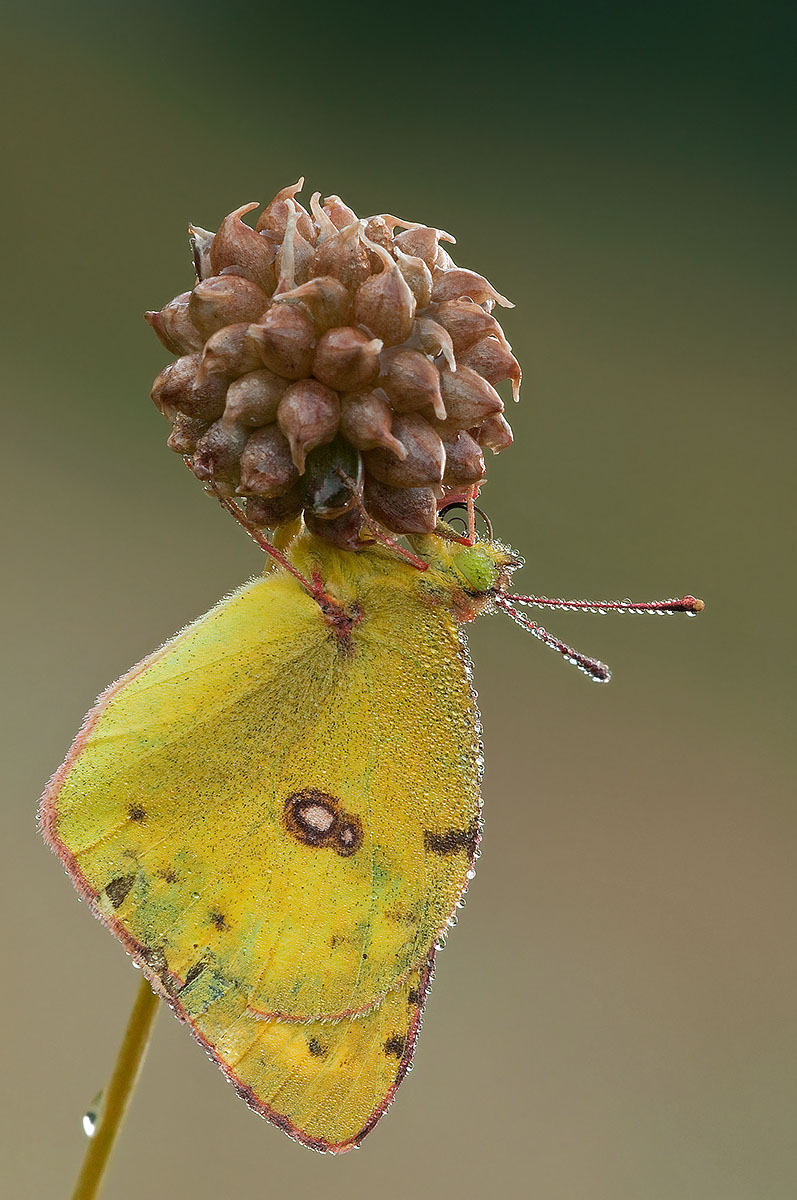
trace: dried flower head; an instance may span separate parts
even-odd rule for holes
[[[241,219],[258,205],[246,204],[226,217],[215,234],[194,226],[189,231],[197,279],[194,288],[145,316],[168,351],[178,357],[156,378],[151,397],[173,427],[167,445],[185,458],[195,475],[225,496],[242,500],[248,517],[257,527],[273,529],[302,515],[313,530],[339,546],[356,549],[365,519],[399,535],[432,531],[439,507],[468,493],[485,479],[484,447],[496,453],[512,443],[512,435],[496,385],[510,379],[516,400],[522,373],[493,311],[494,305],[511,306],[484,277],[455,265],[441,243],[454,241],[446,232],[384,214],[361,220],[338,196],[311,198],[309,212],[295,200],[302,181],[277,193],[252,228]]]

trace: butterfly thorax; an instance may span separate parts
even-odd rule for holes
[[[493,597],[506,588],[511,573],[519,564],[518,558],[504,546],[495,542],[478,542],[473,545],[464,545],[434,535],[413,539],[413,550],[426,566],[425,571],[404,561],[388,549],[377,545],[356,553],[338,549],[305,531],[295,537],[285,551],[289,560],[306,578],[322,582],[324,594],[332,603],[321,606],[328,623],[343,642],[348,642],[355,627],[374,610],[383,610],[386,606],[395,610],[421,603],[424,607],[448,609],[458,624],[471,621],[489,606]]]

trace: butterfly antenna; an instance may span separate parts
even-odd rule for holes
[[[608,682],[612,676],[609,667],[600,661],[580,653],[516,610],[509,601],[509,597],[499,594],[494,597],[495,603],[523,628],[551,648],[558,652],[561,656],[596,682]]]
[[[350,489],[355,503],[365,524],[375,541],[391,550],[421,572],[428,570],[428,563],[402,547],[374,522],[364,505],[357,485],[342,468],[337,468],[337,473],[346,486]]]
[[[652,613],[663,615],[682,613],[694,617],[706,607],[702,600],[690,595],[677,599],[648,602],[634,602],[629,599],[621,601],[607,601],[569,600],[558,598],[536,597],[506,594],[505,598],[513,603],[542,608],[577,611],[584,611],[602,614],[612,611],[637,614]]]

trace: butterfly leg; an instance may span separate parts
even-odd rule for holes
[[[360,618],[360,614],[350,615],[343,606],[326,592],[320,574],[315,572],[311,579],[306,578],[288,559],[285,554],[269,541],[256,526],[249,521],[239,506],[231,499],[222,495],[212,482],[209,486],[221,505],[246,531],[255,543],[275,561],[295,578],[313,599],[317,601],[327,621],[344,637],[350,632],[351,628]]]

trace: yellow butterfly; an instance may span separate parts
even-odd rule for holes
[[[436,534],[413,540],[414,555],[402,558],[377,543],[356,553],[334,549],[305,530],[288,538],[265,574],[235,592],[109,688],[88,715],[66,760],[44,793],[42,831],[92,910],[118,937],[154,987],[207,1050],[248,1104],[299,1141],[318,1150],[340,1152],[357,1145],[387,1109],[411,1061],[436,952],[472,874],[480,833],[481,738],[461,625],[493,606],[502,609],[597,678],[609,677],[603,665],[577,654],[518,613],[516,603],[565,604],[507,594],[509,579],[520,560],[498,542],[455,538],[444,523]],[[639,607],[654,611],[696,611],[701,602],[689,598]]]

